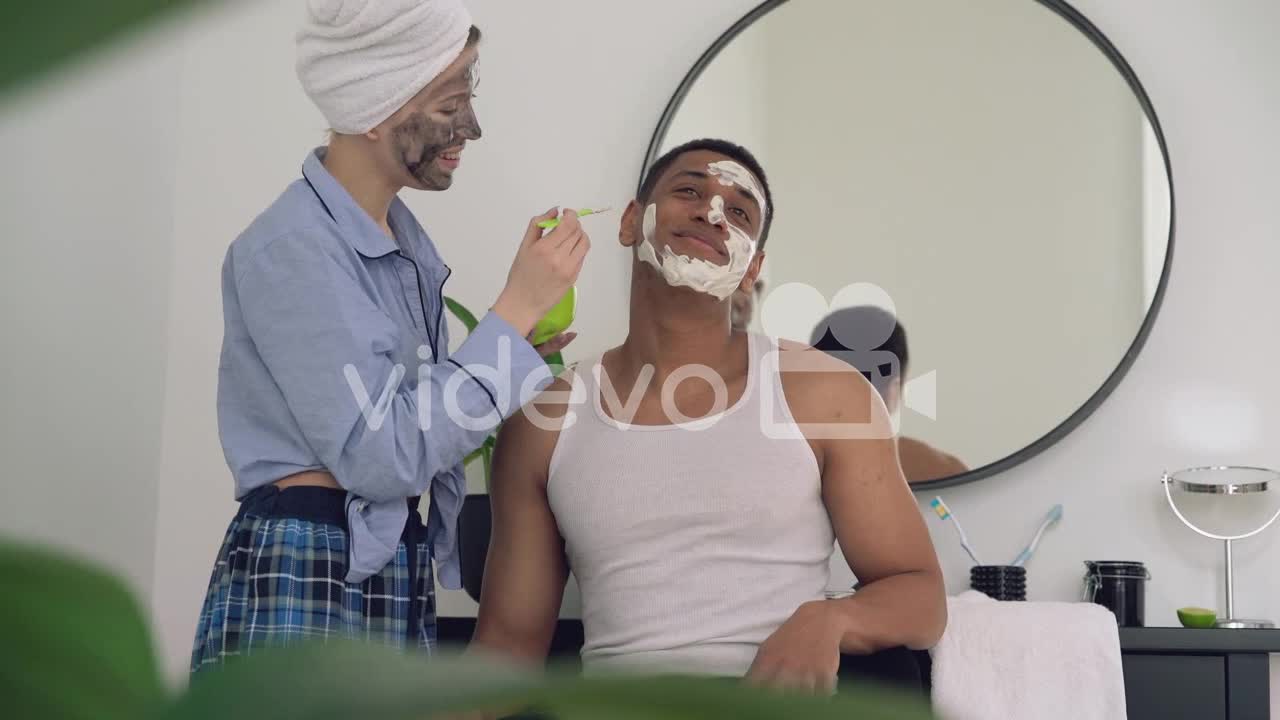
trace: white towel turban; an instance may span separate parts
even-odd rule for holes
[[[473,19],[460,0],[307,0],[306,20],[297,36],[297,73],[304,89],[337,133],[363,134],[384,121],[433,80],[463,52]]]

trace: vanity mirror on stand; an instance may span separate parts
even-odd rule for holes
[[[1215,627],[1230,629],[1248,629],[1275,628],[1275,623],[1270,620],[1239,618],[1235,613],[1233,543],[1250,538],[1266,530],[1280,517],[1280,488],[1276,487],[1280,473],[1266,468],[1230,466],[1191,468],[1164,474],[1162,481],[1165,496],[1171,510],[1184,525],[1205,537],[1223,542],[1225,577],[1225,614],[1216,620]]]

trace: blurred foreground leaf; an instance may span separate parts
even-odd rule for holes
[[[197,4],[203,0],[67,0],[60,2],[28,2],[9,3],[0,26],[0,97],[24,84],[38,79],[44,73],[86,51],[120,38],[129,31],[138,29],[172,10]]]
[[[0,717],[51,720],[307,720],[468,718],[476,711],[509,714],[531,709],[547,720],[678,720],[700,718],[775,720],[926,720],[933,717],[922,699],[883,689],[847,685],[831,699],[785,695],[745,687],[737,680],[673,677],[579,676],[575,670],[553,666],[547,674],[522,671],[490,660],[442,650],[431,657],[358,641],[318,640],[292,647],[258,650],[192,676],[187,693],[172,700],[162,686],[146,624],[127,587],[106,573],[55,552],[0,541],[0,574],[7,582],[0,604]]]
[[[713,718],[732,718],[739,720],[929,720],[934,717],[924,700],[894,691],[864,686],[846,686],[834,697],[824,698],[780,693],[750,688],[735,680],[676,677],[644,678],[602,677],[598,678],[566,678],[551,683],[538,699],[537,706],[556,720],[687,720]]]
[[[571,670],[553,668],[546,674],[525,673],[453,652],[429,659],[376,646],[332,643],[261,652],[229,663],[225,669],[195,675],[190,691],[163,716],[163,720],[342,720],[355,717],[401,720],[437,717],[450,718],[477,710],[501,715],[532,711],[545,720],[688,720],[707,718],[732,718],[744,720],[850,720],[926,720],[933,717],[923,702],[888,690],[850,686],[831,699],[786,695],[748,688],[737,681],[678,677],[581,677]]]
[[[194,674],[188,692],[162,717],[168,720],[348,720],[352,718],[377,718],[381,720],[405,720],[431,717],[458,711],[511,707],[530,697],[544,683],[538,674],[523,673],[492,663],[448,652],[432,658],[372,644],[339,641],[260,651],[228,661],[225,667]]]
[[[0,543],[0,573],[5,585],[0,600],[0,717],[105,720],[143,717],[166,699],[147,625],[138,604],[122,582],[97,569],[56,552],[5,542]]]

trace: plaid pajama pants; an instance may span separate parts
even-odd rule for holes
[[[251,654],[254,649],[279,647],[317,638],[332,637],[380,642],[399,648],[416,647],[429,653],[436,644],[434,581],[431,558],[415,503],[411,503],[409,522],[394,559],[378,574],[357,584],[346,582],[348,542],[345,515],[345,492],[325,488],[297,487],[281,490],[268,485],[243,500],[240,511],[230,525],[216,559],[197,628],[191,662],[191,673],[214,667],[235,656]]]

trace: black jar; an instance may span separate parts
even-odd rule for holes
[[[1086,568],[1084,601],[1099,604],[1111,610],[1116,617],[1118,625],[1125,627],[1143,627],[1145,617],[1145,585],[1150,575],[1143,562],[1127,561],[1085,561]]]

